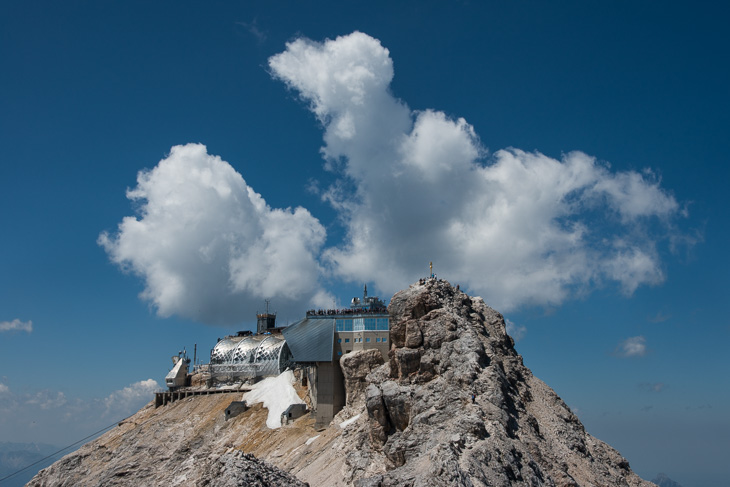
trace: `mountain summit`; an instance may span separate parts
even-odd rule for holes
[[[591,436],[558,395],[525,367],[506,330],[503,317],[477,297],[471,297],[442,279],[424,279],[395,294],[390,303],[390,349],[387,362],[378,350],[365,350],[344,354],[339,362],[344,376],[347,403],[327,428],[314,430],[315,420],[307,415],[277,429],[266,428],[266,411],[258,404],[226,422],[224,411],[231,402],[230,394],[189,397],[156,409],[151,404],[110,432],[39,473],[29,485],[233,485],[253,479],[260,468],[270,483],[250,485],[290,485],[290,474],[311,485],[404,486],[653,486],[632,472],[627,461],[614,449]],[[306,385],[296,383],[301,396],[307,397]],[[288,472],[278,474],[272,465]]]
[[[503,316],[485,304],[481,298],[470,297],[443,280],[427,279],[397,293],[390,302],[392,348],[389,362],[373,370],[365,379],[366,408],[368,413],[368,438],[363,442],[367,447],[349,455],[366,457],[356,464],[365,466],[360,485],[367,485],[554,486],[651,486],[630,470],[628,462],[614,449],[586,433],[582,424],[555,392],[531,373],[515,350],[513,340],[506,332]],[[374,472],[371,466],[383,457],[387,468],[382,472]]]

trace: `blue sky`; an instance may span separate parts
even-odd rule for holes
[[[723,300],[728,296],[728,180],[728,37],[723,33],[727,11],[714,3],[596,2],[404,2],[398,3],[192,2],[3,2],[0,18],[0,142],[0,229],[0,439],[68,444],[136,409],[170,367],[169,357],[184,347],[206,356],[218,337],[252,325],[267,296],[283,321],[297,319],[308,307],[357,296],[363,283],[385,298],[426,273],[431,260],[438,275],[479,296],[506,315],[526,365],[575,409],[589,432],[616,447],[645,479],[663,471],[686,487],[719,485],[728,476],[722,452],[730,437],[727,351],[730,328]]]

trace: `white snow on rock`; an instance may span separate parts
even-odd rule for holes
[[[312,437],[307,440],[306,440],[305,444],[308,446],[312,444],[315,440],[321,436],[322,435],[317,435],[313,437]]]
[[[303,400],[299,398],[293,386],[295,379],[292,371],[288,370],[275,377],[269,377],[253,385],[251,390],[243,395],[243,399],[250,406],[260,402],[269,411],[266,423],[267,427],[271,429],[275,429],[281,427],[281,415],[291,404],[305,404]]]
[[[351,418],[340,423],[340,428],[345,429],[345,428],[359,419],[361,415],[359,414]]]

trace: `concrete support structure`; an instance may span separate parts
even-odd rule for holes
[[[315,414],[315,429],[322,429],[326,427],[333,418],[345,405],[345,397],[344,378],[338,362],[317,362],[317,389],[316,394],[317,402],[317,406]]]

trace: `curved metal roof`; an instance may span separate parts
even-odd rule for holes
[[[220,340],[215,346],[211,353],[211,363],[216,364],[225,363],[230,362],[232,353],[239,343],[242,337],[227,337]]]
[[[242,340],[241,340],[233,351],[230,358],[230,362],[237,363],[254,363],[255,351],[262,340],[260,336],[252,336],[250,337],[246,337]]]
[[[256,335],[252,336],[242,337],[235,336],[227,337],[219,341],[211,352],[211,365],[230,366],[232,370],[244,367],[256,376],[277,375],[288,366],[291,359],[291,353],[284,339],[271,335]]]

